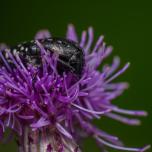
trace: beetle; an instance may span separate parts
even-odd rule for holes
[[[69,72],[71,72],[77,75],[77,76],[81,76],[83,70],[84,64],[84,56],[83,49],[79,47],[79,46],[76,42],[69,40],[61,38],[46,38],[42,39],[38,39],[39,43],[44,47],[44,49],[48,51],[48,50],[52,53],[56,53],[58,54],[57,65],[58,73]],[[21,43],[14,47],[13,47],[10,49],[13,55],[17,52],[25,64],[28,63],[32,64],[36,66],[41,64],[40,61],[41,61],[40,58],[41,57],[40,53],[40,49],[36,42],[36,40],[31,40],[33,41],[25,42]],[[5,54],[5,58],[6,57],[9,55]]]

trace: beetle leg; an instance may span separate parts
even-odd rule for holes
[[[57,61],[63,65],[69,68],[72,73],[73,71],[74,73],[75,69],[67,63],[62,60],[58,58]]]

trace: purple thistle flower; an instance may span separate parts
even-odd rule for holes
[[[73,25],[69,25],[66,38],[75,42],[84,50],[85,65],[80,79],[76,79],[72,72],[64,72],[62,76],[57,69],[57,64],[58,56],[54,53],[52,54],[44,48],[39,39],[47,38],[51,36],[49,32],[44,30],[37,33],[35,38],[36,44],[40,49],[41,55],[40,61],[42,64],[41,68],[33,65],[32,63],[25,66],[18,53],[12,53],[5,45],[1,45],[0,59],[4,66],[0,67],[0,134],[2,137],[7,127],[8,127],[15,131],[19,139],[19,143],[21,147],[20,151],[24,151],[23,146],[30,144],[35,145],[39,142],[40,149],[45,146],[45,151],[52,152],[54,148],[58,152],[69,151],[73,151],[77,152],[81,150],[77,146],[79,143],[79,139],[87,136],[91,136],[104,148],[105,146],[120,150],[143,152],[150,148],[149,145],[142,148],[130,148],[124,147],[117,137],[110,135],[92,124],[92,119],[99,119],[103,116],[108,117],[129,125],[139,125],[140,121],[137,119],[133,119],[127,118],[121,115],[144,116],[148,114],[144,111],[124,110],[112,104],[112,100],[121,95],[124,90],[128,88],[128,84],[123,82],[117,83],[111,82],[124,72],[129,67],[130,63],[128,63],[121,69],[117,71],[120,63],[119,57],[115,57],[111,66],[107,65],[103,66],[102,71],[98,71],[98,67],[102,64],[102,62],[112,51],[112,47],[106,45],[103,41],[103,36],[100,36],[94,47],[92,49],[93,37],[93,29],[90,27],[87,32],[83,31],[79,41]],[[16,66],[12,69],[11,63]],[[3,54],[3,50],[7,56]],[[52,144],[54,142],[57,144]]]

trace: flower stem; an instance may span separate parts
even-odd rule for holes
[[[33,131],[27,127],[24,129],[23,135],[19,138],[19,152],[81,152],[81,151],[78,146],[74,141],[68,139],[64,136],[60,134],[55,130],[53,130],[49,128],[44,128],[40,130],[35,130]]]

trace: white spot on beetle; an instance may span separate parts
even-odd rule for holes
[[[36,41],[32,40],[29,42],[33,43]]]
[[[20,49],[22,52],[24,49],[23,45]]]
[[[62,41],[60,40],[56,41],[60,44],[62,44]]]
[[[18,47],[21,47],[23,45],[19,44],[18,43]]]
[[[13,55],[16,55],[17,51],[15,48],[13,51]]]
[[[28,47],[24,49],[26,50],[25,51],[27,52],[28,51]]]

